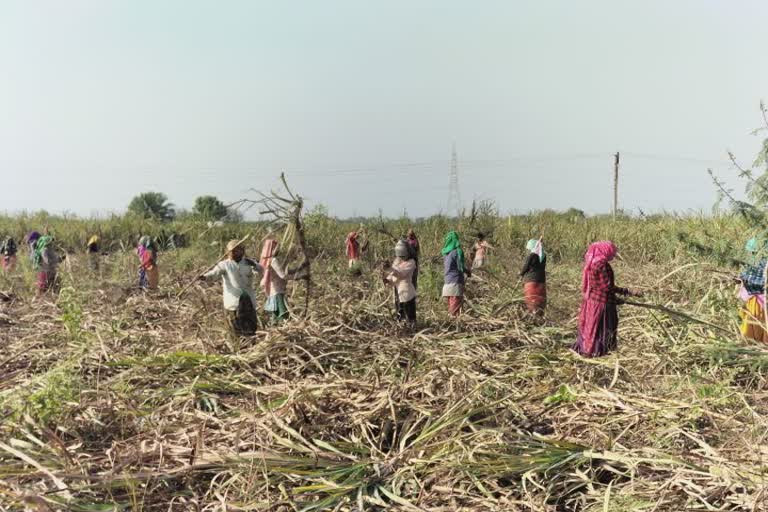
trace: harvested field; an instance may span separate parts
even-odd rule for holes
[[[768,352],[718,328],[737,333],[736,299],[725,269],[702,263],[661,264],[639,255],[615,264],[618,282],[650,291],[643,301],[682,311],[691,319],[624,305],[618,352],[592,361],[571,353],[580,291],[580,264],[577,258],[554,259],[549,272],[550,307],[543,323],[523,315],[516,271],[523,254],[515,247],[499,247],[490,270],[469,281],[467,315],[451,322],[439,297],[441,262],[435,258],[422,265],[418,328],[411,332],[393,322],[391,290],[380,284],[368,261],[359,275],[347,271],[344,262],[321,252],[313,263],[313,294],[309,318],[301,319],[303,285],[289,291],[296,318],[283,327],[266,329],[252,337],[233,341],[225,334],[219,285],[195,285],[181,301],[175,296],[215,252],[191,248],[161,254],[161,292],[145,294],[133,289],[133,254],[116,252],[106,258],[97,277],[73,256],[63,268],[63,289],[58,298],[33,299],[29,273],[1,281],[8,296],[0,304],[0,402],[5,419],[0,430],[0,510],[112,510],[407,510],[604,511],[768,510],[764,487],[768,403],[765,379]]]

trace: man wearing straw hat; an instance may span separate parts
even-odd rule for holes
[[[199,277],[200,280],[208,280],[221,276],[223,288],[223,304],[226,311],[228,325],[233,335],[237,336],[252,335],[258,328],[258,321],[255,307],[256,298],[252,283],[253,275],[264,271],[261,265],[245,257],[245,248],[239,240],[232,240],[226,245],[227,257],[218,263],[209,271]]]

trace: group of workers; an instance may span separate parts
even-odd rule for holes
[[[43,234],[33,231],[25,237],[29,250],[29,255],[32,266],[36,273],[36,283],[38,291],[42,293],[56,287],[57,281],[58,266],[61,260],[55,249],[53,237],[48,234]],[[14,238],[6,237],[0,245],[0,253],[3,272],[12,273],[16,267],[18,248]]]
[[[449,316],[456,317],[462,313],[466,279],[471,277],[473,271],[481,270],[488,265],[489,252],[493,247],[481,232],[472,246],[468,259],[462,248],[459,234],[455,231],[451,231],[446,234],[442,251],[444,276],[442,295],[446,300]],[[414,324],[416,320],[416,301],[418,284],[420,245],[413,229],[409,229],[407,235],[395,243],[395,261],[384,261],[381,270],[381,277],[383,282],[395,288],[395,305],[398,318]],[[524,284],[525,300],[529,313],[539,316],[543,315],[546,304],[546,257],[541,240],[529,240],[527,245],[528,255],[519,276]],[[356,266],[361,258],[360,233],[355,230],[346,236],[346,253],[350,267]]]
[[[288,280],[301,278],[303,266],[293,269],[285,268],[278,253],[279,242],[268,238],[264,243],[259,261],[248,258],[243,243],[234,239],[227,244],[225,257],[212,268],[198,277],[201,282],[221,278],[224,307],[231,332],[237,336],[253,334],[259,328],[256,307],[257,300],[252,281],[254,275],[261,275],[260,284],[267,298],[263,309],[269,314],[272,325],[278,324],[290,316],[285,294]],[[641,292],[615,286],[614,273],[610,263],[619,254],[616,245],[608,240],[590,244],[586,253],[582,275],[582,302],[579,313],[577,338],[572,350],[586,357],[603,356],[616,348],[619,319],[617,306],[624,301],[620,297],[642,296]],[[741,332],[745,337],[768,343],[768,310],[765,305],[766,271],[768,264],[768,242],[752,238],[745,244],[749,259],[738,280],[741,284],[739,295],[743,300]],[[444,278],[442,293],[450,316],[458,317],[463,310],[466,279],[488,264],[491,247],[483,234],[478,234],[467,259],[464,253],[459,234],[454,230],[445,235],[442,251]],[[419,265],[421,247],[414,230],[410,229],[407,234],[395,243],[393,261],[382,262],[381,280],[394,289],[396,315],[398,319],[412,325],[416,323]],[[527,254],[519,275],[522,283],[527,311],[533,316],[542,316],[547,304],[546,268],[547,258],[541,239],[530,239],[526,245]],[[57,253],[52,235],[32,231],[25,238],[39,294],[56,287],[58,265],[62,259]],[[146,290],[157,289],[159,281],[158,250],[156,242],[149,236],[141,236],[137,247],[139,287]],[[14,239],[8,236],[0,245],[0,265],[5,273],[13,272],[17,262],[18,247]],[[345,238],[346,254],[350,268],[358,265],[366,246],[360,243],[360,232],[353,231]],[[92,270],[99,270],[99,237],[95,235],[88,240],[86,250]]]
[[[580,310],[577,339],[572,349],[585,357],[595,357],[604,355],[617,348],[618,318],[617,306],[621,301],[617,296],[640,296],[640,292],[616,286],[613,270],[610,263],[618,253],[616,246],[607,240],[591,244],[586,254],[582,278],[582,288],[583,298]],[[461,315],[464,299],[466,278],[471,277],[472,271],[481,269],[488,263],[488,252],[492,247],[481,233],[472,247],[470,261],[465,257],[459,234],[454,230],[446,234],[441,253],[443,257],[444,280],[442,295],[446,300],[449,315],[455,317]],[[398,319],[412,323],[416,322],[416,309],[419,245],[414,233],[411,229],[407,236],[395,243],[395,261],[382,263],[382,279],[384,283],[393,285],[396,291],[395,300]],[[525,303],[529,313],[536,316],[543,315],[547,301],[546,276],[546,255],[541,238],[529,240],[526,245],[527,255],[519,275],[523,285]],[[352,266],[360,257],[357,242],[358,234],[352,231],[347,238],[347,255]]]

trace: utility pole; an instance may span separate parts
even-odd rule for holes
[[[461,202],[459,186],[458,171],[458,162],[455,142],[452,149],[452,156],[449,183],[449,194],[447,208],[447,214],[459,216],[461,213]]]
[[[614,169],[613,192],[613,217],[616,221],[618,210],[618,190],[619,170],[620,154],[618,151],[614,156]]]

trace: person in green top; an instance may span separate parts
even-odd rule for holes
[[[444,257],[444,285],[442,291],[442,296],[447,299],[449,314],[454,317],[459,316],[462,310],[464,292],[465,274],[470,277],[471,271],[466,267],[464,254],[461,244],[459,234],[455,231],[451,231],[446,234],[444,245],[441,252]]]

